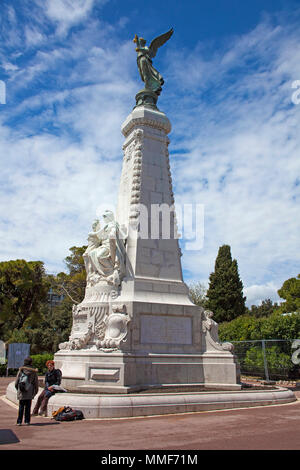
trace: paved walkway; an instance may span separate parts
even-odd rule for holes
[[[100,420],[87,420],[63,423],[57,422],[50,418],[38,417],[32,417],[32,424],[28,426],[16,426],[17,409],[16,405],[10,405],[4,400],[0,398],[0,450],[107,450],[111,451],[124,450],[250,450],[258,449],[275,450],[300,450],[300,391],[295,391],[298,401],[290,404],[241,409],[173,415],[154,417]],[[0,377],[0,396],[4,396],[8,384],[15,379]]]

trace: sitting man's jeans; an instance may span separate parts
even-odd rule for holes
[[[41,393],[38,398],[35,406],[33,412],[33,414],[38,414],[40,407],[40,412],[43,413],[47,411],[47,406],[49,398],[55,393],[52,393],[46,389],[44,389]]]

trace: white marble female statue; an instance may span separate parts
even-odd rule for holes
[[[111,211],[106,211],[103,215],[104,226],[101,228],[99,219],[95,220],[92,226],[93,231],[88,234],[88,247],[83,255],[87,276],[87,287],[93,286],[103,279],[110,284],[119,285],[121,278],[125,270],[125,254],[124,239],[121,239],[120,233],[120,229]]]

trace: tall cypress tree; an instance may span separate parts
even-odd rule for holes
[[[230,321],[246,312],[245,302],[246,298],[243,295],[243,284],[239,276],[238,269],[238,265],[236,259],[232,260],[230,245],[222,245],[219,249],[215,264],[215,271],[210,274],[208,290],[206,294],[207,298],[206,307],[214,312],[214,320],[218,323],[225,321]]]

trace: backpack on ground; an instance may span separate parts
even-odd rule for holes
[[[22,372],[20,377],[18,387],[21,392],[27,392],[29,389],[31,384],[30,384],[28,375],[23,372]]]
[[[57,421],[69,421],[78,420],[85,419],[81,410],[75,410],[70,407],[64,406],[66,407],[60,408],[55,412],[52,413],[52,417]]]
[[[65,406],[61,407],[57,410],[53,412],[52,413],[52,418],[54,418],[60,413],[63,411],[64,411],[65,407],[63,407]]]

